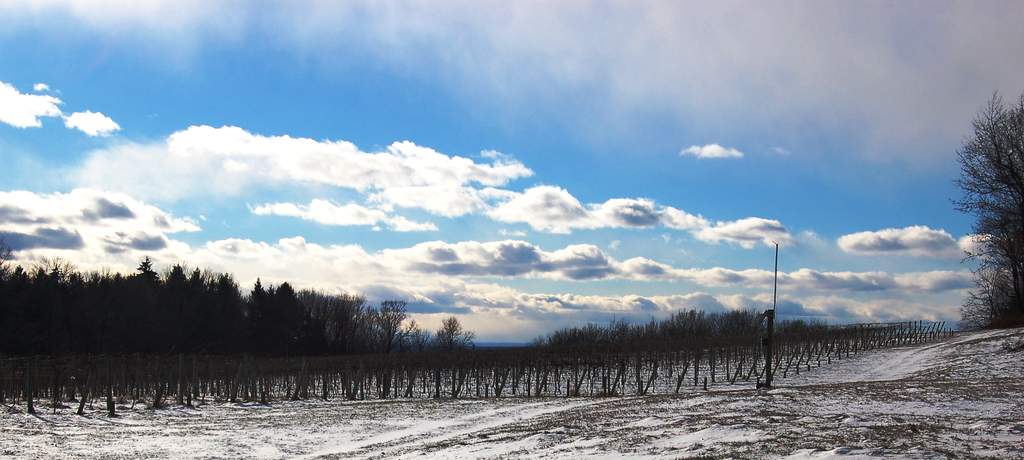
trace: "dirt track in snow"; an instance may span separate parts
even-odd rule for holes
[[[0,457],[37,458],[338,458],[361,457],[451,458],[510,457],[553,458],[603,457],[700,458],[1024,458],[1024,352],[1004,351],[1004,343],[1024,339],[1024,329],[967,334],[939,343],[867,353],[782,379],[776,389],[762,393],[745,386],[720,385],[707,392],[618,398],[537,398],[442,401],[290,402],[267,406],[212,404],[195,409],[135,410],[110,421],[97,412],[85,418],[72,415],[71,410],[30,416],[13,409],[0,416]]]

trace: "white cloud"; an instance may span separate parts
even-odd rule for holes
[[[318,141],[306,138],[293,138],[289,136],[264,136],[250,133],[238,127],[193,126],[173,134],[167,140],[168,154],[181,158],[209,158],[218,160],[228,169],[233,167],[249,172],[258,167],[272,167],[266,173],[273,179],[329,185],[363,191],[395,187],[440,186],[444,185],[459,186],[475,183],[487,186],[500,186],[518,178],[530,176],[533,172],[518,162],[500,159],[488,164],[481,164],[467,158],[447,155],[407,141],[395,142],[381,152],[370,153],[359,150],[354,144],[344,141]]]
[[[583,244],[573,245],[551,252],[544,251],[529,242],[509,240],[483,243],[473,241],[450,243],[438,241],[422,243],[407,249],[387,250],[382,252],[383,258],[395,260],[406,269],[417,272],[442,274],[450,276],[549,277],[558,279],[577,280],[615,278],[617,270],[615,262],[595,246]]]
[[[922,257],[945,257],[949,258],[960,257],[964,256],[960,243],[968,244],[966,240],[957,241],[946,231],[939,229],[932,229],[926,226],[910,226],[902,228],[889,228],[876,231],[864,231],[841,236],[837,241],[838,246],[845,252],[857,255],[906,255]]]
[[[400,186],[384,188],[368,196],[369,201],[376,203],[388,208],[394,207],[413,208],[423,209],[433,214],[448,217],[456,217],[468,214],[477,213],[488,208],[495,197],[494,192],[505,193],[493,188],[478,189],[466,186],[440,185],[429,185],[425,186]]]
[[[894,276],[895,282],[903,288],[937,292],[937,291],[963,289],[974,287],[974,277],[970,272],[962,271],[932,271],[916,273],[900,274]]]
[[[529,188],[520,193],[511,193],[508,198],[489,211],[488,215],[498,221],[516,223],[526,223],[536,230],[554,233],[569,233],[574,229],[615,228],[647,228],[662,225],[677,229],[692,229],[707,225],[707,221],[701,216],[693,215],[671,207],[660,207],[652,200],[644,198],[614,198],[601,203],[584,205],[566,190],[560,187],[543,185]]]
[[[70,129],[77,129],[92,137],[99,136],[107,136],[121,129],[119,125],[112,119],[102,113],[89,111],[76,112],[64,118],[65,126]]]
[[[239,127],[192,126],[169,136],[165,144],[141,144],[125,143],[92,152],[76,174],[79,182],[86,185],[99,184],[129,191],[136,195],[174,200],[190,195],[237,195],[255,186],[296,184],[321,185],[350,189],[372,195],[382,204],[423,206],[438,212],[448,209],[473,210],[488,191],[474,188],[500,186],[518,178],[530,176],[532,172],[521,163],[503,158],[487,163],[478,163],[468,158],[448,155],[406,141],[393,143],[380,152],[364,152],[350,142],[253,134]],[[416,201],[411,195],[426,192],[433,194]]]
[[[686,156],[687,155],[703,159],[741,158],[745,155],[742,152],[734,148],[727,148],[714,143],[701,146],[695,145],[691,146],[680,151],[680,155]]]
[[[686,212],[672,207],[667,206],[661,209],[662,215],[662,223],[667,227],[680,230],[692,230],[704,228],[710,224],[703,216],[690,214]]]
[[[986,238],[982,235],[968,234],[957,240],[957,246],[962,251],[961,256],[965,256],[969,254],[979,254],[984,250],[983,247]]]
[[[659,206],[652,200],[644,198],[614,198],[601,203],[584,205],[566,190],[556,186],[537,186],[515,194],[487,212],[490,217],[501,222],[524,223],[539,231],[561,234],[571,233],[575,229],[618,228],[650,228],[660,226],[681,230],[688,230],[700,241],[711,243],[727,242],[749,249],[760,243],[771,245],[773,240],[783,245],[793,244],[794,240],[787,228],[777,220],[749,217],[735,221],[711,223],[702,216],[693,214],[668,206]]]
[[[0,81],[0,122],[19,128],[41,127],[41,117],[57,117],[62,113],[58,106],[63,102],[59,99],[49,95],[25,94],[20,93],[15,87],[7,83]]]
[[[43,94],[22,94],[13,85],[0,81],[0,122],[19,128],[33,128],[42,126],[41,117],[59,117],[64,115],[59,107],[63,102],[54,96]],[[106,136],[120,129],[119,125],[103,113],[88,111],[76,112],[63,117],[65,126],[70,129],[77,129],[91,136]],[[32,88],[37,92],[49,91],[49,86],[44,83],[36,83]]]
[[[498,234],[504,237],[511,237],[522,238],[527,236],[527,232],[521,230],[517,230],[499,229]]]
[[[582,228],[595,228],[601,225],[580,202],[565,189],[554,186],[536,186],[516,195],[488,212],[489,216],[498,221],[513,223],[526,223],[536,230],[563,234],[570,233],[573,229]]]
[[[711,243],[728,242],[749,249],[760,243],[771,246],[776,242],[783,246],[792,244],[794,241],[788,229],[780,222],[776,220],[753,217],[749,217],[734,221],[724,222],[718,222],[714,225],[709,225],[695,232],[695,237],[700,240]]]
[[[18,257],[31,259],[46,256],[66,257],[82,263],[103,262],[119,258],[124,254],[158,253],[185,249],[188,245],[170,240],[169,234],[200,231],[199,226],[191,219],[175,217],[164,211],[126,195],[90,189],[76,189],[66,193],[41,194],[27,191],[0,192],[0,237],[6,245],[15,250]]]
[[[365,207],[355,203],[349,203],[338,205],[326,200],[314,199],[307,205],[288,203],[270,203],[257,206],[251,210],[255,215],[272,215],[298,217],[302,219],[326,225],[339,226],[368,226],[385,225],[393,230],[402,232],[421,231],[436,231],[437,227],[432,223],[411,221],[401,216],[391,215],[384,211]]]
[[[662,212],[657,207],[653,200],[642,198],[612,198],[603,203],[589,206],[590,213],[596,220],[609,227],[644,228],[656,226],[662,223]]]

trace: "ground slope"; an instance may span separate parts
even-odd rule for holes
[[[0,456],[61,458],[66,457],[138,458],[169,457],[224,458],[346,458],[350,457],[431,458],[526,457],[534,458],[623,457],[682,458],[1024,458],[1024,352],[1007,349],[1024,339],[1024,329],[963,334],[939,343],[870,352],[782,379],[775,390],[758,392],[746,386],[726,386],[678,395],[614,398],[549,398],[441,401],[328,402],[288,402],[267,406],[212,404],[193,410],[127,411],[124,416],[109,420],[98,413],[79,418],[67,410],[30,416],[13,409],[0,416]]]

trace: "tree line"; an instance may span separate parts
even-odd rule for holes
[[[971,291],[962,308],[962,319],[970,325],[978,327],[1023,325],[1024,321],[1024,94],[1014,104],[1007,104],[996,94],[973,121],[973,134],[965,140],[958,152],[960,176],[956,182],[963,193],[963,197],[955,202],[957,209],[974,217],[973,234],[974,242],[966,257],[977,262],[975,270],[976,287]]]
[[[148,257],[142,261],[134,273],[84,272],[63,260],[44,260],[29,268],[10,264],[10,251],[0,248],[0,349],[6,354],[39,354],[202,353],[278,355],[311,355],[408,352],[438,348],[453,349],[473,346],[474,333],[464,329],[456,317],[447,317],[437,331],[426,331],[408,316],[406,301],[386,300],[374,305],[361,295],[328,293],[314,290],[296,290],[288,282],[266,286],[258,279],[250,292],[245,294],[230,274],[199,270],[178,263],[159,274]]]
[[[607,324],[591,324],[563,328],[534,340],[533,346],[553,348],[646,348],[654,344],[696,340],[702,343],[744,341],[752,343],[762,332],[758,322],[758,311],[748,310],[709,313],[704,311],[688,310],[678,311],[663,319],[652,319],[645,323],[631,323],[623,319],[615,320]],[[785,327],[811,327],[822,328],[827,326],[821,322],[807,323],[801,320],[784,322]]]

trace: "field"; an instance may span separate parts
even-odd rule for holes
[[[940,342],[869,351],[776,381],[776,389],[758,392],[750,382],[712,384],[708,390],[687,386],[681,394],[593,398],[537,397],[524,398],[376,400],[370,401],[283,401],[265,405],[253,403],[219,403],[154,410],[121,406],[117,418],[107,418],[101,400],[83,416],[74,415],[75,407],[60,408],[40,407],[35,415],[26,414],[23,407],[8,407],[0,417],[0,456],[20,458],[350,458],[467,458],[490,457],[570,458],[582,457],[695,458],[1024,458],[1024,329],[959,334]]]

